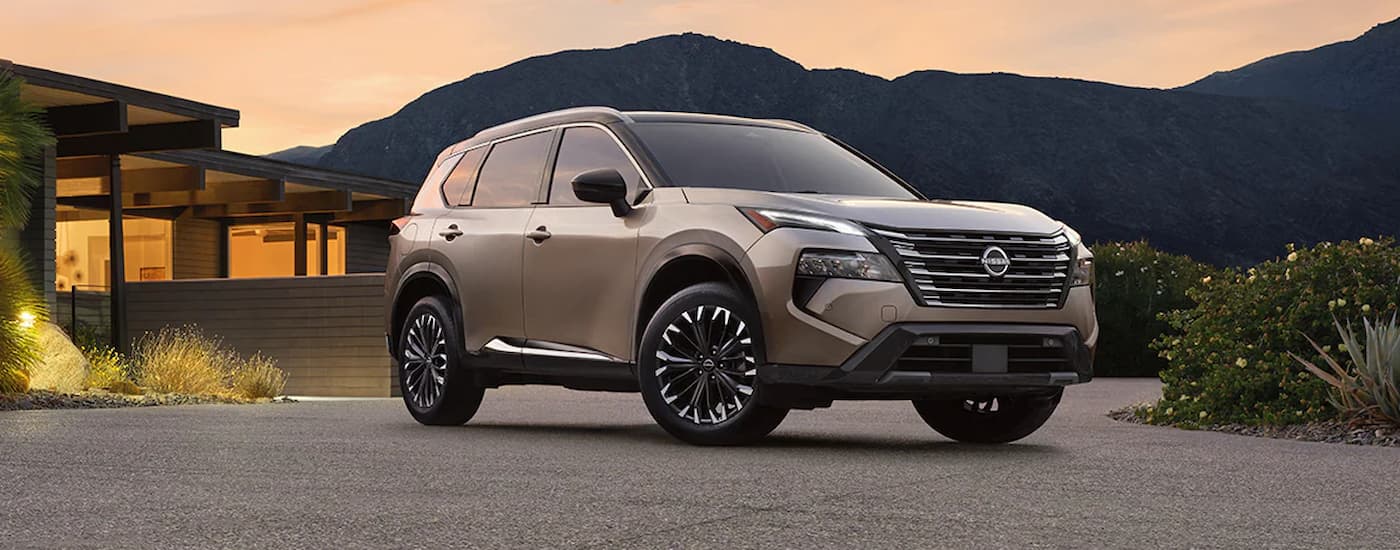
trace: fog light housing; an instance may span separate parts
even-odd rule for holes
[[[903,279],[891,261],[883,255],[875,253],[848,251],[835,251],[809,250],[802,253],[798,262],[797,275],[805,277],[859,279],[880,281],[899,282]]]
[[[1081,258],[1076,260],[1071,276],[1071,286],[1088,286],[1093,284],[1094,280],[1094,272],[1093,257]]]

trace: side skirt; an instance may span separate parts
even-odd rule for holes
[[[639,392],[637,380],[631,363],[590,349],[550,342],[497,338],[493,338],[479,351],[468,354],[467,367],[474,371],[477,383],[483,387],[494,388],[506,385],[552,385],[588,391]]]

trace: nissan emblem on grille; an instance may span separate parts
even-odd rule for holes
[[[1010,260],[1008,255],[1002,248],[995,246],[989,246],[983,252],[980,258],[980,262],[986,272],[990,275],[996,277],[1004,276],[1010,270]]]

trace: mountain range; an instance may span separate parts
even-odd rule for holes
[[[769,49],[696,34],[668,35],[610,49],[568,51],[530,58],[432,90],[387,117],[351,129],[318,158],[321,166],[410,181],[420,180],[441,148],[493,125],[549,110],[584,105],[607,105],[623,110],[676,110],[798,120],[856,146],[933,197],[1026,203],[1073,225],[1090,241],[1148,239],[1156,246],[1218,264],[1245,264],[1278,255],[1287,242],[1307,243],[1397,233],[1400,218],[1400,129],[1385,120],[1398,109],[1395,84],[1400,78],[1400,22],[1390,22],[1350,42],[1274,57],[1173,90],[1135,88],[1073,79],[918,71],[891,80],[846,69],[811,70]]]

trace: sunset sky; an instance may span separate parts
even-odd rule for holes
[[[243,127],[225,132],[225,148],[261,154],[300,144],[326,145],[357,124],[388,115],[429,89],[527,57],[568,49],[613,47],[658,35],[692,31],[771,48],[811,68],[845,67],[890,78],[921,69],[1074,77],[1147,87],[1173,87],[1274,54],[1354,38],[1378,23],[1400,17],[1397,0],[1257,0],[863,1],[787,0],[764,2],[677,1],[253,0],[226,1],[144,0],[102,1],[6,0],[0,27],[0,58],[153,90],[241,110]]]

